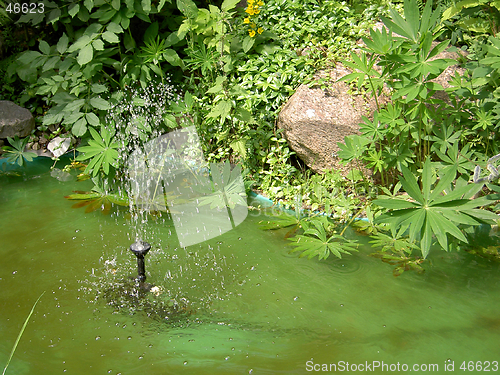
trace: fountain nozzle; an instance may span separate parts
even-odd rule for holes
[[[142,240],[138,240],[130,246],[130,250],[135,254],[137,258],[138,270],[138,275],[137,280],[140,282],[145,282],[146,279],[144,258],[147,253],[151,248],[150,244]]]

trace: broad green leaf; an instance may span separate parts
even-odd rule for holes
[[[111,43],[119,43],[120,39],[119,38],[115,33],[108,31],[107,31],[102,34],[102,38],[108,42]]]
[[[93,93],[98,94],[102,93],[107,91],[107,87],[106,86],[102,84],[95,83],[91,85],[91,89]]]
[[[172,49],[166,49],[163,55],[166,60],[172,65],[181,67],[182,69],[184,68],[184,64],[182,60],[178,55],[176,51]]]
[[[230,143],[230,147],[236,152],[243,158],[246,159],[247,155],[246,145],[246,141],[243,139],[238,139],[240,140],[236,140]]]
[[[151,44],[155,42],[157,38],[159,29],[159,23],[156,21],[151,24],[146,30],[144,34],[144,43],[148,43]]]
[[[230,101],[222,100],[217,103],[217,105],[213,107],[211,111],[207,116],[207,117],[212,118],[218,118],[225,119],[229,114],[232,108],[232,105]]]
[[[57,63],[61,61],[61,58],[58,56],[54,56],[47,60],[42,69],[43,72],[45,72],[52,69],[56,66]]]
[[[41,56],[40,52],[36,51],[27,51],[19,55],[19,58],[16,60],[22,64],[30,64],[32,61]]]
[[[48,17],[47,19],[47,23],[49,23],[53,24],[58,21],[61,15],[61,9],[58,7],[57,7],[50,12]]]
[[[80,50],[89,44],[93,40],[87,35],[82,35],[77,41],[68,48],[67,52],[69,53],[74,52],[78,50]]]
[[[101,39],[97,39],[92,42],[92,44],[93,48],[98,51],[102,51],[106,48],[104,48],[104,44],[102,40]]]
[[[243,40],[242,46],[245,53],[249,51],[253,46],[255,42],[255,38],[251,38],[250,36],[246,36]]]
[[[234,9],[236,6],[240,1],[238,0],[224,0],[221,6],[221,10],[224,11],[228,11]]]
[[[288,227],[294,225],[298,225],[301,220],[294,216],[284,212],[280,212],[280,214],[271,217],[267,216],[267,218],[263,220],[259,221],[259,228],[266,230],[271,230],[283,228]]]
[[[65,112],[71,113],[77,111],[79,111],[85,103],[85,100],[83,99],[76,99],[66,104],[65,109],[64,107]]]
[[[176,0],[176,3],[178,8],[184,16],[191,20],[197,19],[196,18],[198,14],[198,9],[195,3],[191,0]]]
[[[100,122],[99,119],[94,113],[90,112],[85,115],[86,117],[87,122],[91,125],[95,127],[99,126]]]
[[[61,54],[63,54],[67,51],[69,39],[65,32],[63,34],[59,40],[56,47],[57,51]]]
[[[133,50],[136,46],[136,43],[132,36],[128,33],[125,33],[124,36],[124,45],[127,51]]]
[[[73,124],[84,116],[84,113],[76,111],[65,115],[64,122],[62,123],[67,124]]]
[[[39,44],[39,48],[42,53],[46,55],[50,55],[50,47],[48,43],[46,41],[42,40]]]
[[[151,0],[142,0],[141,3],[143,9],[146,14],[149,14],[151,11]]]
[[[68,8],[68,14],[73,18],[77,15],[80,9],[80,5],[77,3],[72,3]]]
[[[92,97],[89,102],[94,108],[101,110],[107,110],[111,107],[110,106],[109,102],[99,97]]]
[[[118,33],[118,34],[123,32],[123,30],[121,26],[114,22],[110,22],[107,27],[107,30],[113,33]]]
[[[94,4],[94,0],[84,0],[84,5],[90,13],[92,11]]]
[[[77,61],[80,66],[82,66],[92,61],[93,57],[93,48],[91,44],[88,44],[80,50],[79,55],[78,53]]]
[[[461,10],[461,8],[456,5],[452,5],[443,12],[442,17],[442,21],[448,20],[458,14]]]
[[[73,135],[74,135],[77,137],[81,137],[86,133],[87,129],[87,120],[83,117],[75,123],[74,124],[71,130],[72,130]]]
[[[112,0],[111,3],[112,8],[116,10],[120,10],[120,0]]]

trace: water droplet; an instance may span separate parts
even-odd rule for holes
[[[100,340],[101,337],[100,336],[96,336],[95,339],[96,340]]]
[[[188,364],[188,361],[184,361],[183,364],[186,365]]]
[[[341,304],[340,303],[340,307],[343,307],[345,305]]]
[[[224,358],[226,361],[230,359],[230,356],[227,356]]]
[[[133,338],[130,336],[128,336],[127,339],[130,340]]]
[[[234,351],[235,351],[235,347],[232,347],[231,350]]]
[[[296,296],[292,299],[295,301],[296,301],[300,298],[297,296]]]

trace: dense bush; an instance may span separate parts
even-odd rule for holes
[[[465,227],[491,221],[492,215],[470,211],[451,218],[439,208],[440,203],[467,211],[494,201],[495,196],[458,208],[478,188],[466,186],[477,163],[485,168],[489,157],[500,152],[497,147],[500,112],[498,101],[500,40],[495,37],[498,10],[494,1],[436,3],[407,0],[390,10],[384,2],[269,0],[250,0],[242,7],[237,0],[225,0],[214,5],[192,0],[160,1],[142,0],[59,0],[47,2],[45,12],[11,17],[16,25],[24,25],[26,35],[36,35],[17,47],[12,43],[10,60],[3,60],[0,69],[5,69],[3,97],[30,104],[40,118],[39,130],[60,128],[84,142],[79,160],[87,163],[86,173],[94,177],[97,191],[107,194],[115,177],[123,173],[123,155],[136,146],[130,139],[145,141],[167,130],[194,124],[202,141],[206,158],[210,161],[230,160],[244,165],[246,176],[271,197],[297,208],[304,203],[313,210],[323,210],[345,229],[362,211],[372,220],[356,226],[372,233],[384,259],[392,258],[418,269],[420,262],[409,258],[415,249],[426,255],[434,234],[444,250],[467,239],[458,233]],[[356,81],[359,88],[378,98],[383,91],[393,99],[390,105],[379,106],[373,117],[360,124],[361,135],[347,137],[339,155],[346,161],[360,160],[380,175],[383,183],[379,188],[352,175],[349,181],[332,171],[315,177],[298,161],[274,124],[281,107],[300,84],[310,82],[314,73],[344,58],[363,34],[366,47],[361,55],[353,54],[346,63],[354,72],[344,79]],[[322,249],[317,251],[298,245],[305,255],[325,258],[331,252],[338,255],[353,248],[351,242],[343,242],[329,220],[302,221],[299,214],[292,222],[306,232],[293,238]],[[432,59],[451,43],[469,49],[464,76],[455,75],[447,92],[450,101],[435,99],[434,94],[443,88],[432,81],[455,60]],[[414,207],[401,200],[378,199],[370,206],[380,189],[395,199],[403,187]],[[431,215],[438,213],[449,220],[451,238],[440,234],[442,222]],[[365,32],[373,21],[381,17],[388,30]],[[393,217],[415,211],[422,228],[409,225],[417,216],[397,220]],[[418,205],[434,207],[430,217],[423,215]],[[398,251],[387,255],[388,243],[398,244]],[[7,40],[15,34],[14,26],[8,26]],[[440,194],[449,195],[449,199],[433,201]],[[410,238],[402,236],[409,226]],[[386,232],[388,222],[392,231]]]

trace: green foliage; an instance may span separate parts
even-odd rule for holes
[[[159,23],[152,20],[156,17],[171,15],[171,8],[165,6],[165,1],[153,3],[145,0],[114,0],[110,3],[99,0],[88,0],[84,2],[76,1],[66,2],[58,1],[46,3],[46,13],[28,13],[21,16],[18,22],[27,24],[35,28],[45,23],[54,30],[50,38],[40,40],[36,50],[25,51],[17,57],[16,63],[10,66],[9,75],[15,74],[28,84],[23,102],[34,96],[41,96],[51,107],[44,116],[42,127],[60,123],[75,136],[80,137],[85,135],[89,126],[98,129],[100,125],[100,118],[110,106],[108,99],[111,91],[119,89],[138,81],[143,88],[150,84],[155,75],[164,80],[164,66],[183,66],[177,52],[169,47],[180,40],[174,33],[163,32],[162,36],[159,35]],[[140,32],[139,36],[144,35],[142,44],[133,38],[138,35],[135,25],[151,24],[146,33]]]
[[[214,163],[210,163],[210,169],[212,181],[211,194],[205,196],[199,199],[199,206],[210,205],[210,208],[223,208],[228,207],[232,209],[236,207],[237,205],[247,207],[246,194],[241,188],[243,182],[241,175],[240,168],[235,168],[231,169],[230,163],[226,161],[222,166],[220,166]]]
[[[84,172],[90,174],[96,177],[101,170],[101,167],[105,175],[108,175],[111,167],[116,168],[119,155],[118,151],[121,146],[119,143],[113,140],[114,132],[107,129],[106,127],[102,126],[100,134],[92,128],[89,129],[93,139],[88,139],[88,145],[79,147],[77,150],[82,153],[75,159],[81,161],[90,160]]]
[[[368,80],[369,91],[375,99],[378,108],[372,121],[365,117],[361,127],[362,134],[366,137],[347,138],[339,156],[346,161],[361,159],[381,174],[384,184],[386,174],[393,175],[391,167],[401,171],[403,166],[409,167],[414,171],[422,166],[423,161],[429,154],[428,134],[439,121],[441,115],[433,110],[438,105],[441,110],[448,108],[446,103],[432,96],[443,87],[433,81],[455,60],[434,58],[448,46],[448,41],[443,41],[435,45],[433,43],[439,36],[439,10],[432,10],[432,2],[427,2],[421,13],[415,0],[405,0],[403,17],[395,9],[390,9],[390,18],[382,17],[385,27],[380,30],[370,30],[370,38],[362,37],[366,46],[360,57],[352,53],[352,60],[344,63],[355,71],[340,80],[356,80],[359,88]],[[393,103],[381,108],[379,104],[379,97],[383,92],[383,83],[387,85],[384,94],[390,93]],[[402,37],[392,37],[395,32]],[[382,68],[375,70],[375,64]]]
[[[311,218],[301,224],[304,231],[302,235],[297,235],[290,239],[294,248],[291,252],[301,252],[300,257],[306,256],[310,259],[318,255],[319,260],[326,259],[332,253],[339,258],[344,254],[350,254],[351,251],[356,251],[356,241],[346,239],[340,234],[336,234],[331,224],[325,216]]]
[[[392,236],[380,232],[371,236],[372,240],[370,242],[374,248],[379,248],[375,253],[370,254],[372,257],[379,258],[384,262],[397,267],[393,268],[393,275],[397,277],[406,271],[413,270],[419,273],[425,272],[421,265],[425,260],[421,258],[412,256],[413,250],[419,250],[418,246],[417,246],[406,237],[405,237],[400,233],[405,231],[400,229],[399,233],[392,233]]]
[[[7,137],[8,142],[12,146],[3,146],[3,150],[6,151],[5,155],[9,163],[16,164],[22,167],[26,165],[26,163],[31,161],[38,156],[36,153],[29,151],[24,151],[29,140],[29,138],[27,137],[21,140],[17,135],[13,138]]]
[[[73,205],[72,208],[77,208],[86,207],[85,214],[99,210],[104,214],[109,214],[110,211],[113,204],[120,206],[130,207],[128,197],[124,196],[123,194],[107,192],[102,188],[101,183],[97,178],[93,178],[94,186],[92,190],[88,192],[82,191],[75,191],[71,194],[64,197],[69,200],[75,200],[79,202]]]
[[[499,30],[498,28],[500,24],[500,2],[488,0],[463,0],[458,2],[453,1],[451,6],[442,12],[442,21],[445,23],[449,23],[450,21],[454,21],[455,27],[459,27],[467,32],[472,32],[478,34],[491,34],[495,35]]]
[[[401,228],[408,228],[410,243],[419,239],[422,256],[426,258],[432,243],[432,236],[435,235],[441,248],[448,252],[449,246],[449,235],[462,242],[467,243],[467,239],[460,230],[459,225],[474,226],[484,223],[492,223],[498,216],[486,210],[481,210],[477,208],[491,203],[492,197],[487,196],[482,198],[470,199],[481,187],[476,184],[457,186],[451,191],[450,186],[456,176],[456,167],[452,166],[433,188],[432,166],[428,158],[424,164],[421,181],[421,187],[419,187],[417,180],[407,167],[403,167],[403,176],[399,178],[403,188],[412,200],[403,199],[403,197],[396,199],[383,196],[373,201],[376,205],[390,209],[390,212],[380,215],[374,222],[379,223],[387,223],[394,230]]]

